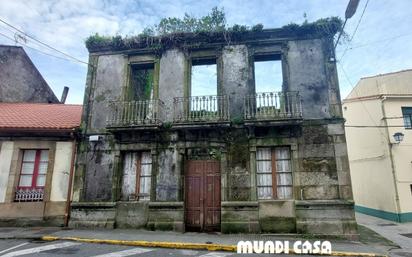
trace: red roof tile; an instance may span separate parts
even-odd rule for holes
[[[76,128],[80,126],[82,109],[82,105],[54,104],[30,103],[0,103],[0,129],[15,129],[19,130],[23,129],[34,130],[68,130]]]

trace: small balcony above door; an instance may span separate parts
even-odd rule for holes
[[[244,105],[244,117],[245,121],[251,122],[256,121],[279,121],[294,120],[301,119],[302,115],[301,102],[299,92],[291,91],[286,92],[267,92],[257,93],[250,95],[245,98]]]
[[[228,100],[227,96],[223,95],[220,96],[216,95],[211,95],[207,96],[202,96],[182,97],[174,98],[174,113],[173,122],[176,124],[186,124],[190,125],[197,124],[206,124],[229,123],[229,111]]]
[[[151,100],[129,101],[118,101],[110,103],[110,109],[111,111],[108,115],[107,126],[110,128],[127,128],[136,127],[140,128],[149,127],[157,127],[163,123],[164,119],[163,117],[164,113],[164,104],[161,100],[157,99],[153,99]]]

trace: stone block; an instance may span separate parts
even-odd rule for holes
[[[148,221],[148,201],[141,201],[139,202],[118,202],[116,206],[117,210],[116,215],[116,228],[142,228],[146,226]]]
[[[305,172],[335,172],[336,170],[336,161],[334,157],[318,157],[316,158],[303,158],[299,159],[299,161],[301,169],[300,171]]]
[[[335,157],[334,150],[334,145],[332,144],[305,144],[303,145],[299,145],[299,154],[300,158],[318,158]]]
[[[295,173],[295,177],[297,177],[299,182],[300,187],[301,186],[321,186],[338,185],[338,177],[336,172],[298,172],[300,173]]]
[[[335,144],[334,145],[334,149],[336,157],[344,157],[348,155],[347,152],[347,147],[346,143],[337,143]]]
[[[327,131],[329,135],[344,135],[345,133],[344,129],[344,125],[340,123],[338,124],[328,124],[327,127]]]
[[[96,202],[97,203],[72,203],[71,216],[69,224],[69,227],[76,228],[85,227],[94,228],[92,227],[109,228],[114,228],[116,213],[115,203],[103,203],[105,202],[100,203]]]
[[[338,185],[321,185],[317,186],[306,186],[302,187],[303,191],[302,190],[303,199],[308,200],[321,200],[338,199],[339,197],[339,192]]]
[[[319,126],[312,125],[314,126],[304,126],[302,130],[303,134],[303,139],[305,144],[328,144],[329,142],[329,135],[326,126],[318,125]]]
[[[260,231],[259,227],[258,216],[258,206],[257,202],[222,202],[221,219],[221,233],[256,233]]]
[[[324,200],[322,201],[296,201],[296,224],[298,233],[324,235],[337,235],[352,238],[357,238],[357,226],[354,214],[353,203],[352,201],[333,200]]]
[[[149,202],[149,210],[147,228],[153,230],[170,230],[182,232],[184,231],[184,206],[183,202]]]
[[[266,233],[295,233],[296,231],[296,219],[293,217],[266,217],[264,218],[260,218],[259,221],[261,232]]]

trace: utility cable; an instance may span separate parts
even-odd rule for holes
[[[83,61],[66,53],[59,50],[29,35],[23,31],[8,23],[2,19],[0,17],[0,22],[1,22],[19,32],[27,37],[40,44],[57,52],[67,57],[76,61],[84,64],[89,65],[89,63]]]

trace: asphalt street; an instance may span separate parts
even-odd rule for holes
[[[185,257],[190,256],[215,257],[238,256],[269,256],[266,254],[238,254],[230,252],[212,252],[192,250],[153,248],[134,247],[117,245],[99,244],[94,244],[74,242],[64,241],[57,241],[49,242],[30,240],[0,240],[0,257],[27,256],[40,257],[63,256],[67,257],[76,256],[115,257],[134,256],[143,257]],[[277,256],[294,256],[292,255],[283,255],[277,254]]]

